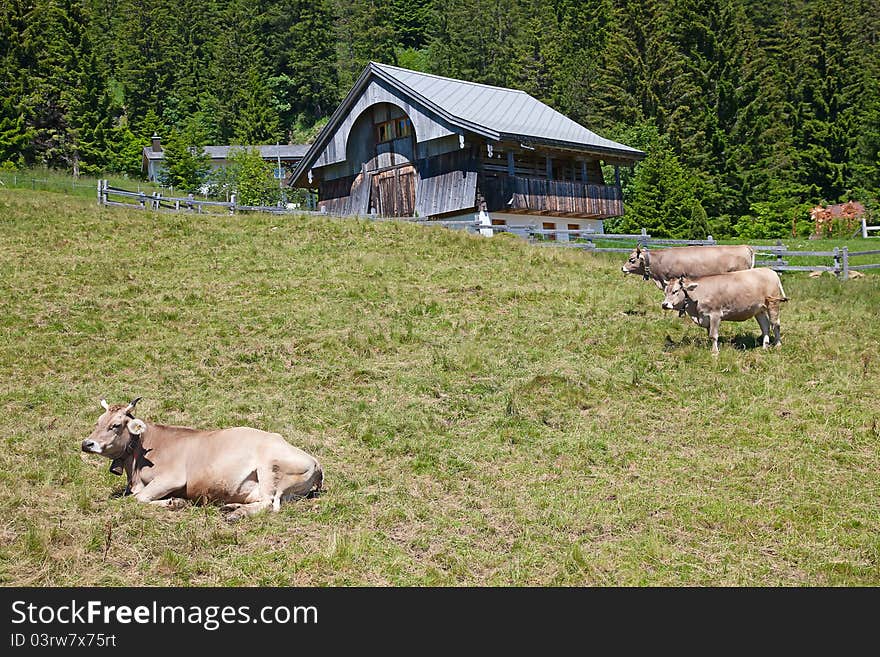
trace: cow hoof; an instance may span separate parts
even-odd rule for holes
[[[167,508],[174,510],[179,510],[187,506],[187,501],[181,498],[174,498],[167,501]]]
[[[228,503],[220,507],[219,511],[224,514],[227,514],[232,512],[239,508],[242,505],[238,503]]]
[[[223,520],[230,524],[235,523],[239,521],[244,517],[245,517],[246,513],[237,509],[223,514]]]

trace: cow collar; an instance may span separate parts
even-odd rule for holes
[[[683,278],[682,281],[682,291],[685,297],[685,305],[679,311],[679,318],[686,314],[688,305],[692,304],[696,306],[697,302],[694,298],[689,295],[687,290],[683,284]]]
[[[119,476],[123,474],[125,462],[130,458],[131,458],[140,443],[141,435],[132,433],[127,428],[124,430],[129,431],[130,438],[122,455],[112,460],[109,470],[112,474]],[[126,414],[133,419],[136,419],[129,414]]]
[[[649,253],[648,249],[642,249],[642,253],[644,256],[643,263],[644,261],[644,268],[643,279],[648,280],[651,276],[650,270]]]

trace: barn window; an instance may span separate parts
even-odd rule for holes
[[[407,118],[401,118],[396,120],[396,124],[397,138],[409,137],[412,133],[412,126],[410,120]]]
[[[393,140],[395,138],[394,133],[394,121],[388,121],[377,125],[377,141],[380,143]]]
[[[554,222],[542,222],[542,226],[544,230],[549,230],[554,231],[558,228]],[[546,239],[553,241],[557,238],[556,234],[551,234],[545,235]]]

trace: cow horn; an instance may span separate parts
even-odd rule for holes
[[[100,401],[101,406],[106,410],[109,410],[109,406],[106,400],[102,398]]]
[[[127,413],[133,410],[136,405],[142,398],[143,397],[137,397],[132,400],[129,404],[125,411]]]

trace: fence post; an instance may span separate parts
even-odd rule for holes
[[[230,214],[235,214],[236,210],[236,194],[232,192],[230,199]]]
[[[781,240],[777,239],[776,243],[777,249],[776,253],[777,267],[783,266],[783,260],[781,251],[783,246]]]
[[[842,277],[844,281],[848,280],[849,276],[848,248],[846,245],[842,249]]]
[[[97,185],[97,200],[99,205],[102,205],[102,180],[98,178]]]
[[[146,208],[145,196],[144,192],[140,192],[139,197],[139,202],[141,209],[145,210]]]
[[[711,244],[709,245],[714,245],[715,243],[715,241],[712,235],[710,233],[707,237],[707,241]]]
[[[863,239],[868,237],[867,224],[867,219],[865,214],[863,214],[861,220],[862,235]]]
[[[840,269],[839,248],[834,246],[833,251],[833,273],[838,276],[840,275]]]

